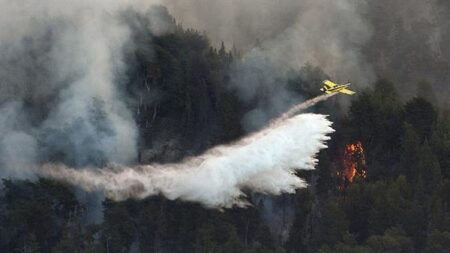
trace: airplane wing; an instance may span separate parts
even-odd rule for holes
[[[330,88],[332,88],[338,85],[329,80],[324,80],[323,83],[324,84]]]
[[[339,90],[339,92],[349,95],[352,95],[356,93],[346,88],[343,89]]]

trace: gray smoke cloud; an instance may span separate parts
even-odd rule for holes
[[[447,32],[450,27],[448,16],[450,12],[449,1],[435,0],[424,1],[412,0],[406,4],[401,0],[360,1],[356,0],[299,0],[272,1],[268,0],[250,0],[246,1],[232,0],[201,0],[185,1],[163,0],[162,2],[178,20],[186,26],[205,31],[216,46],[223,40],[229,49],[234,45],[243,53],[243,62],[235,66],[233,87],[238,90],[244,100],[251,98],[260,98],[262,91],[275,93],[274,98],[264,100],[261,104],[266,103],[272,106],[259,105],[252,113],[255,120],[273,117],[274,111],[282,111],[292,104],[284,101],[297,101],[301,98],[295,96],[284,88],[286,73],[292,69],[297,70],[306,64],[320,67],[330,78],[340,82],[352,81],[355,89],[368,87],[377,78],[389,78],[395,82],[406,98],[417,95],[415,85],[424,80],[430,83],[441,102],[445,103],[449,92],[450,76],[447,71],[450,59],[450,37]]]
[[[48,0],[39,2],[28,0],[14,1],[0,0],[0,169],[0,176],[18,178],[30,177],[32,173],[27,168],[38,162],[53,160],[62,161],[75,166],[94,164],[100,165],[107,162],[128,163],[135,161],[137,150],[137,130],[131,113],[125,102],[126,97],[121,90],[126,78],[124,74],[126,67],[123,61],[123,50],[130,37],[130,29],[120,16],[123,11],[132,9],[136,12],[143,12],[158,1],[120,1],[116,0],[86,1],[64,1]],[[150,28],[159,34],[165,29],[163,23],[159,23],[155,15]]]
[[[367,2],[354,0],[287,0],[283,1],[259,0],[242,1],[236,0],[197,0],[185,2],[167,0],[163,3],[168,6],[169,11],[175,15],[183,24],[201,30],[205,30],[214,43],[218,43],[223,40],[229,47],[233,45],[242,50],[248,55],[261,54],[269,61],[285,71],[291,69],[299,69],[307,63],[321,67],[328,74],[336,79],[343,80],[351,79],[363,86],[374,77],[369,64],[361,56],[361,48],[371,37],[371,26],[364,18],[364,14],[367,10]]]
[[[21,114],[22,106],[20,102],[10,102],[0,107],[0,167],[1,165],[0,175],[8,175],[15,178],[25,178],[32,177],[32,173],[29,169],[37,162],[37,143],[34,137],[27,133],[27,128],[28,130],[27,121],[23,118],[21,118]]]
[[[445,103],[448,109],[448,101],[450,77],[448,70],[450,62],[450,38],[447,32],[450,28],[449,15],[450,5],[448,1],[434,0],[427,1],[413,0],[406,3],[400,0],[383,0],[379,1],[370,1],[366,18],[373,28],[373,36],[364,49],[364,53],[373,65],[378,76],[388,78],[396,83],[401,95],[406,99],[417,95],[422,96],[415,87],[419,82],[426,81],[433,88],[437,98],[430,101],[437,104],[440,102]]]
[[[168,8],[184,25],[205,31],[217,46],[223,40],[229,49],[233,45],[243,52],[242,60],[235,63],[231,71],[231,86],[243,101],[256,101],[256,107],[243,118],[244,127],[249,131],[260,127],[276,115],[282,112],[295,103],[304,99],[287,88],[287,81],[291,76],[292,71],[297,71],[307,65],[320,67],[330,78],[339,82],[352,81],[357,87],[366,87],[374,81],[375,75],[370,64],[365,59],[361,50],[371,37],[372,32],[371,27],[364,17],[367,7],[367,1],[353,0],[286,0],[282,1],[262,0],[210,0],[176,1],[164,1]]]
[[[73,2],[49,0],[37,4],[29,0],[15,2],[0,0],[1,11],[0,24],[0,164],[2,177],[29,178],[34,175],[30,169],[37,164],[58,161],[67,165],[59,166],[49,164],[43,167],[42,175],[68,181],[89,191],[101,191],[113,199],[122,200],[130,197],[141,198],[161,193],[168,198],[199,202],[208,207],[244,206],[243,189],[272,194],[290,193],[307,184],[295,175],[295,169],[313,169],[316,162],[315,155],[322,148],[332,130],[329,122],[324,116],[311,114],[291,117],[289,113],[267,127],[231,145],[215,147],[199,157],[190,158],[181,163],[164,165],[156,164],[133,167],[122,167],[135,161],[137,150],[137,130],[123,90],[127,80],[124,54],[131,43],[132,29],[126,21],[125,11],[132,10],[139,13],[147,13],[148,7],[157,1],[144,2],[111,0]],[[244,100],[251,100],[273,90],[269,105],[274,108],[269,114],[261,110],[261,124],[299,100],[284,88],[279,89],[272,84],[285,82],[287,70],[303,66],[307,61],[318,65],[320,57],[308,55],[313,38],[303,38],[304,29],[310,29],[308,16],[321,8],[313,2],[304,0],[289,16],[293,25],[281,28],[287,21],[282,19],[261,35],[265,38],[259,46],[250,50],[231,70],[234,78],[230,83]],[[156,35],[163,34],[169,27],[156,13],[149,16],[148,28]],[[98,168],[110,163],[121,164],[114,170]],[[67,167],[95,167],[90,169],[72,169]],[[345,54],[340,48],[328,51]],[[298,38],[301,46],[292,48]],[[279,15],[284,17],[283,9],[278,9]],[[286,49],[291,49],[295,54],[290,55]],[[254,122],[251,116],[247,116],[248,121]],[[255,36],[260,37],[257,27]],[[200,7],[194,4],[190,8]],[[316,101],[328,98],[324,96]],[[315,104],[315,100],[306,105]],[[251,5],[246,5],[249,12]]]
[[[281,108],[285,108],[289,102],[279,102],[301,99],[284,90],[285,72],[291,69],[297,70],[307,63],[320,67],[330,78],[340,82],[352,81],[355,89],[368,87],[377,78],[387,78],[395,82],[405,99],[418,95],[415,85],[424,80],[429,82],[441,104],[448,108],[448,101],[450,76],[448,72],[450,61],[450,38],[448,31],[450,27],[450,5],[448,1],[438,0],[412,0],[407,2],[400,0],[361,1],[355,0],[285,0],[281,1],[263,0],[207,0],[177,1],[165,0],[164,2],[175,16],[187,26],[206,31],[216,46],[223,40],[229,48],[234,45],[243,52],[243,63],[236,67],[236,80],[233,87],[243,94],[243,99],[259,98],[262,89],[273,93],[276,98],[266,99],[260,104],[270,104],[270,106],[259,105],[244,121],[250,128],[265,121]]]
[[[99,168],[109,163],[130,164],[135,160],[137,151],[137,130],[122,87],[126,83],[124,53],[130,45],[131,28],[123,19],[123,13],[130,9],[143,14],[154,1],[144,3],[129,1],[78,1],[74,3],[48,0],[38,4],[25,0],[17,2],[1,1],[2,10],[0,40],[0,92],[0,164],[2,177],[25,178],[34,177],[30,169],[43,162],[60,161],[69,166],[81,167],[90,166]],[[120,167],[115,172],[108,169],[71,169],[64,166],[45,166],[44,175],[66,180],[87,190],[101,191],[116,200],[132,197],[139,198],[161,193],[170,199],[180,199],[199,202],[209,207],[245,206],[242,190],[247,188],[259,192],[278,194],[306,186],[304,181],[295,176],[295,169],[313,169],[316,162],[314,157],[331,131],[330,122],[320,115],[302,115],[293,117],[289,112],[268,127],[229,146],[216,147],[202,155],[179,164]],[[247,31],[254,31],[250,37],[240,37],[246,33],[240,30],[234,38],[243,48],[248,48],[242,60],[232,67],[232,86],[245,101],[263,97],[270,99],[265,109],[257,108],[244,117],[244,124],[259,127],[300,99],[284,88],[288,70],[298,68],[309,62],[320,65],[321,56],[310,54],[313,38],[304,37],[306,29],[314,28],[311,16],[323,7],[311,1],[291,2],[276,6],[269,2],[262,8],[253,8],[249,1],[245,6],[242,18],[265,15],[268,19],[279,16],[278,22],[241,20],[249,26]],[[156,35],[164,33],[169,27],[153,13],[149,18],[149,29]],[[203,12],[204,7],[215,11],[212,6],[193,3],[189,10]],[[324,56],[338,52],[348,56],[343,47],[324,52]],[[224,5],[240,12],[241,2]],[[335,40],[338,32],[322,39]],[[175,16],[182,19],[177,5]],[[325,24],[328,29],[333,25],[328,20]],[[261,43],[254,48],[255,37]],[[314,104],[315,100],[307,102],[307,106]],[[172,7],[175,2],[164,2]],[[208,31],[214,40],[216,34]],[[324,96],[316,101],[328,98]]]

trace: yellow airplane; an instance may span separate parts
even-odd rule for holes
[[[334,93],[339,92],[349,95],[352,95],[356,93],[347,88],[352,84],[348,83],[339,85],[329,80],[324,80],[323,83],[324,85],[320,90],[326,93],[326,94],[330,94]]]

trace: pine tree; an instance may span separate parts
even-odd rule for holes
[[[434,108],[433,105],[422,98],[415,98],[405,104],[405,121],[413,126],[417,133],[422,142],[425,138],[429,139],[431,136],[432,128],[436,121],[437,117],[437,113]]]
[[[431,194],[435,189],[439,188],[442,181],[441,169],[437,157],[433,153],[430,146],[426,140],[420,149],[419,156],[417,157],[418,161],[418,170],[417,172],[424,180],[425,187],[428,194]]]
[[[406,175],[409,182],[415,182],[418,173],[417,160],[419,156],[420,152],[420,141],[414,129],[411,125],[406,124],[404,128],[405,128],[405,132],[402,141],[402,154],[400,158],[401,164],[399,168],[400,169],[399,173]]]

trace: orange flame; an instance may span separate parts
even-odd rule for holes
[[[352,183],[356,176],[357,177],[366,178],[367,176],[366,164],[365,159],[364,150],[361,142],[359,141],[354,144],[347,144],[345,148],[342,163],[343,167],[342,171],[336,174],[344,179],[342,180]]]

